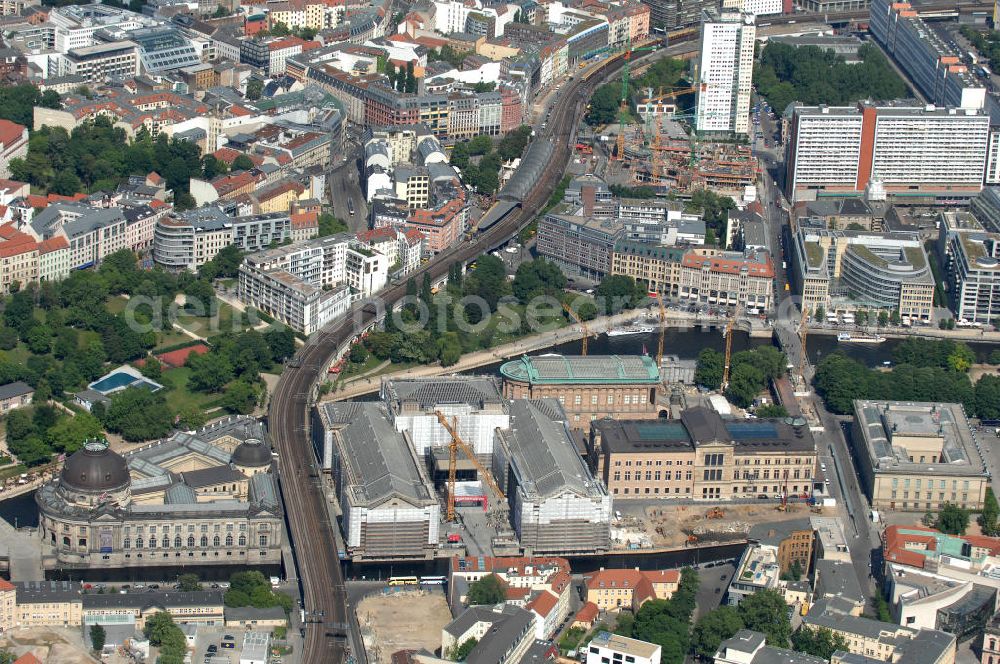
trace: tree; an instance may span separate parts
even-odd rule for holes
[[[730,373],[730,381],[726,388],[726,397],[739,407],[746,408],[752,405],[765,383],[766,377],[763,371],[750,364],[734,364]]]
[[[976,384],[974,389],[976,406],[975,410],[977,415],[981,418],[988,419],[995,419],[1000,418],[1000,376],[986,374],[980,377]]]
[[[150,355],[140,368],[140,372],[146,377],[152,379],[150,380],[158,381],[162,379],[162,364],[155,356]]]
[[[263,81],[256,78],[252,78],[247,82],[246,91],[246,98],[252,101],[260,100],[263,90]]]
[[[440,337],[437,341],[437,346],[438,356],[442,366],[451,366],[457,363],[461,358],[463,351],[460,338],[456,332],[447,332]]]
[[[454,650],[449,658],[454,661],[459,662],[464,662],[468,655],[475,647],[478,643],[478,639],[471,637],[463,642],[458,646]]]
[[[555,264],[543,258],[539,258],[531,261],[524,262],[519,265],[512,284],[512,293],[523,304],[527,304],[532,298],[545,294],[555,295],[566,286],[566,277]]]
[[[934,526],[938,530],[944,533],[954,535],[964,535],[969,523],[969,512],[955,504],[949,503],[945,503],[938,513]]]
[[[249,414],[253,412],[261,398],[261,394],[258,385],[245,379],[241,378],[231,384],[227,387],[223,401],[223,405],[228,411],[241,414]]]
[[[255,169],[255,164],[247,154],[239,154],[233,161],[231,167],[232,171],[247,171]]]
[[[271,350],[272,358],[272,362],[279,363],[293,356],[295,352],[295,339],[294,332],[289,328],[283,327],[266,331],[263,336]]]
[[[787,409],[783,405],[773,404],[767,404],[757,408],[754,414],[760,418],[783,418],[789,416]]]
[[[829,660],[837,650],[848,651],[849,645],[844,637],[840,634],[823,627],[818,628],[802,627],[791,636],[792,650]]]
[[[645,289],[632,277],[621,275],[611,275],[604,278],[595,290],[596,299],[603,314],[616,314],[625,309],[635,308],[646,295]]]
[[[193,390],[203,392],[219,392],[234,376],[234,369],[228,358],[221,352],[212,351],[202,354],[192,353],[188,356],[185,365],[192,370],[188,383],[188,387]]]
[[[349,358],[352,363],[358,364],[362,364],[368,359],[368,353],[363,344],[358,343],[353,345],[350,351]]]
[[[319,215],[318,220],[318,237],[325,237],[339,233],[347,232],[349,229],[348,225],[343,221],[335,217],[331,213],[324,212]]]
[[[468,602],[470,606],[483,605],[494,605],[504,601],[506,596],[502,586],[497,576],[493,574],[490,574],[477,581],[473,582],[469,587],[467,597]]]
[[[188,574],[183,574],[178,577],[179,590],[186,592],[197,591],[202,590],[202,585],[197,574],[190,573]]]
[[[162,395],[142,388],[129,388],[113,396],[102,421],[109,431],[120,434],[127,440],[131,442],[149,440],[164,437],[171,429],[174,419]]]
[[[728,606],[721,606],[702,616],[695,624],[692,634],[692,645],[695,655],[707,661],[711,661],[718,650],[721,642],[735,635],[739,630],[745,628],[739,612],[736,608]]]
[[[405,75],[404,90],[407,93],[417,93],[417,82],[415,77],[413,61],[407,63]]]
[[[744,597],[739,604],[739,613],[746,629],[763,633],[767,640],[768,645],[780,648],[787,648],[788,642],[791,635],[791,627],[786,604],[780,593],[775,590],[767,589]]]
[[[189,430],[195,430],[203,426],[207,422],[207,417],[203,411],[197,406],[193,404],[185,404],[178,408],[177,417],[179,428],[183,428]]]
[[[947,358],[948,367],[956,371],[963,372],[967,372],[975,362],[976,358],[974,353],[970,347],[962,343],[954,344],[954,348]]]
[[[710,348],[704,348],[698,355],[695,374],[695,383],[711,390],[719,389],[723,379],[725,359],[724,355]]]
[[[877,317],[877,323],[879,327],[883,327],[887,326],[889,318],[888,312],[885,310],[880,310]]]
[[[86,440],[90,439],[99,438],[104,434],[100,421],[92,414],[83,412],[71,417],[62,417],[47,431],[45,438],[50,446],[55,450],[69,454],[79,449]]]
[[[89,633],[93,650],[99,654],[103,649],[106,641],[106,632],[102,625],[95,624],[91,626]]]
[[[1000,528],[998,528],[998,517],[1000,517],[1000,506],[991,487],[987,487],[982,512],[978,518],[978,522],[984,535],[994,537],[1000,532]]]
[[[617,120],[620,102],[621,85],[610,83],[599,87],[591,97],[589,109],[585,117],[585,122],[592,126],[609,124]]]

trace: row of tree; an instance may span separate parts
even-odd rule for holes
[[[817,391],[831,411],[840,414],[853,413],[853,400],[858,399],[917,401],[940,401],[961,403],[970,415],[986,418],[1000,418],[1000,376],[984,375],[973,386],[966,372],[950,367],[899,364],[889,371],[870,370],[865,365],[838,352],[823,358],[817,366],[814,382]]]
[[[41,92],[37,86],[29,83],[0,87],[0,118],[14,122],[30,128],[33,127],[34,106],[52,109],[58,109],[62,107],[59,94],[53,90]]]
[[[782,113],[789,104],[796,101],[808,105],[847,105],[863,99],[890,100],[906,97],[908,92],[906,85],[876,46],[869,44],[862,45],[859,50],[860,64],[849,64],[831,50],[825,50],[815,46],[797,47],[770,41],[764,48],[753,77],[758,91],[777,113]]]

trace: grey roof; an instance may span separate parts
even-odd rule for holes
[[[164,609],[183,606],[223,606],[223,591],[219,590],[183,591],[164,591],[96,594],[89,593],[82,596],[84,610],[91,609],[116,608],[136,608],[145,609],[153,607],[160,607]]]
[[[236,620],[246,621],[259,620],[274,620],[287,618],[283,608],[277,606],[273,607],[259,608],[251,607],[226,607],[224,610],[225,621]]]
[[[962,407],[958,404],[945,403],[854,400],[856,428],[862,432],[863,445],[859,453],[868,455],[870,464],[877,473],[898,472],[908,473],[921,472],[950,475],[985,475],[985,471],[974,445],[970,428]],[[940,457],[924,462],[912,460],[904,445],[892,442],[895,434],[902,436],[939,436],[944,440]]]
[[[863,591],[855,570],[851,563],[834,560],[820,559],[815,562],[815,587],[817,597],[838,596],[853,602],[863,604],[866,600],[866,595]]]
[[[89,388],[75,393],[75,396],[81,401],[92,404],[101,403],[110,403],[110,399],[103,394],[95,390]]]
[[[189,485],[178,483],[170,487],[166,490],[164,499],[167,504],[192,504],[198,502],[196,493]]]
[[[499,622],[495,622],[492,628],[482,638],[467,656],[466,664],[500,664],[505,661],[512,647],[522,641],[528,632],[533,633],[534,613],[515,606],[505,605],[502,616],[507,616]]]
[[[432,488],[422,472],[406,440],[393,427],[380,404],[344,402],[319,405],[320,415],[328,426],[338,430],[334,435],[345,474],[343,481],[345,493],[349,492],[354,500],[372,507],[396,496],[418,505],[435,502]]]
[[[553,151],[553,144],[551,140],[539,137],[532,141],[523,154],[518,168],[502,190],[499,198],[506,200],[521,201],[532,189],[539,180],[547,167]]]
[[[740,656],[739,661],[747,661],[751,664],[826,664],[827,660],[820,657],[765,645],[765,638],[763,634],[749,630],[742,629],[732,637],[722,642],[719,648],[719,654],[725,656],[726,661],[736,661],[737,657],[727,654],[733,651],[754,656],[748,660]],[[717,656],[717,660],[722,658]]]
[[[70,601],[81,597],[82,585],[78,583],[66,581],[31,581],[27,582],[12,582],[16,589],[16,595],[18,604],[33,603],[49,603]]]
[[[428,410],[443,404],[467,404],[476,408],[482,408],[485,403],[503,403],[499,388],[495,380],[490,377],[462,377],[415,379],[390,379],[383,382],[382,393],[387,402],[397,407],[404,402],[416,402],[421,409]]]
[[[271,473],[257,473],[250,478],[250,497],[254,502],[272,509],[278,509],[281,504],[279,497],[276,479]]]
[[[450,180],[459,177],[458,174],[452,166],[446,163],[432,162],[426,166],[429,176],[432,181],[443,180]]]
[[[26,383],[22,381],[17,381],[0,386],[0,400],[3,400],[26,395],[34,392],[34,389]]]
[[[239,471],[227,465],[183,472],[181,475],[182,481],[192,488],[196,488],[229,482],[239,482],[247,479],[246,475]]]
[[[502,614],[493,611],[492,608],[485,606],[473,606],[468,608],[447,624],[442,628],[454,637],[459,637],[470,629],[476,624],[480,622],[485,622],[492,623],[502,619]]]
[[[88,213],[76,219],[66,221],[63,225],[63,230],[70,240],[76,237],[87,234],[111,224],[125,220],[120,208],[110,208],[108,209],[93,209]]]
[[[583,496],[603,496],[604,489],[593,477],[577,452],[565,421],[565,415],[558,401],[551,399],[534,400],[518,399],[510,402],[511,425],[509,431],[501,431],[500,435],[510,452],[511,462],[518,486],[530,497],[547,498],[570,492]]]

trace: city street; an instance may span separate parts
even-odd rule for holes
[[[362,157],[362,150],[359,143],[350,138],[345,138],[344,151],[345,157],[343,161],[338,160],[333,163],[328,175],[328,183],[334,216],[346,222],[351,231],[359,231],[368,229],[368,211],[359,177],[358,165]],[[350,214],[349,201],[353,203],[354,215]]]

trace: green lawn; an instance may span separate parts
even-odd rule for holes
[[[118,314],[125,310],[128,303],[128,299],[122,295],[114,296],[108,299],[105,306],[108,311],[113,314]]]
[[[249,327],[246,315],[242,312],[235,310],[228,304],[217,299],[213,299],[214,312],[208,312],[203,316],[196,316],[183,312],[179,312],[176,322],[186,329],[200,336],[209,337],[218,334],[244,330]]]
[[[165,396],[168,406],[175,412],[184,407],[193,406],[203,410],[216,406],[221,398],[220,395],[205,394],[188,390],[187,385],[192,371],[186,367],[180,367],[163,372],[165,383],[172,386]]]

